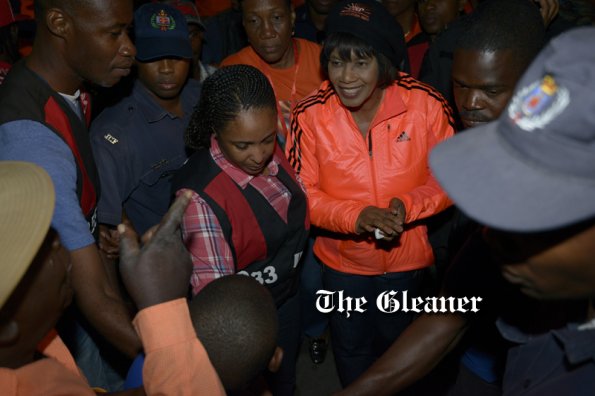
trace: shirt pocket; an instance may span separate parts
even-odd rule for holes
[[[146,187],[153,187],[162,181],[170,181],[174,173],[184,164],[186,157],[182,155],[173,158],[165,159],[165,158],[153,163],[143,174],[140,179],[140,183]]]

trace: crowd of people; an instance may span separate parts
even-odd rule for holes
[[[121,0],[0,0],[0,251],[0,387],[6,395],[65,394],[293,395],[300,392],[295,370],[301,345],[306,343],[313,365],[322,364],[330,347],[341,386],[336,395],[591,395],[595,393],[595,85],[595,3],[587,0],[245,0],[225,2],[183,0],[143,1]],[[424,312],[392,306],[390,314],[376,302],[386,294],[449,299],[480,297],[479,312]],[[366,309],[320,313],[316,302],[321,289],[359,300]]]

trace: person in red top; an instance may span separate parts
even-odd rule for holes
[[[243,23],[250,45],[223,60],[221,66],[237,64],[245,64],[256,67],[267,76],[273,87],[278,102],[279,124],[279,140],[283,148],[289,130],[290,114],[291,108],[301,99],[316,89],[322,81],[322,77],[319,60],[320,52],[320,45],[306,40],[292,37],[295,19],[295,14],[290,0],[241,0],[241,7]]]
[[[53,328],[73,297],[70,275],[72,264],[69,253],[61,244],[57,232],[50,227],[55,201],[55,194],[50,176],[40,167],[31,163],[14,161],[0,161],[0,247],[2,251],[1,267],[3,275],[0,280],[0,387],[3,395],[95,395],[64,344]],[[120,224],[121,244],[121,257],[120,268],[123,281],[139,309],[133,324],[147,355],[144,371],[145,378],[144,389],[136,389],[126,394],[224,395],[224,390],[204,349],[193,329],[185,296],[191,266],[179,235],[179,227],[183,212],[189,201],[189,195],[184,195],[175,202],[151,240],[140,249],[135,234],[130,228]]]
[[[293,113],[292,128],[286,151],[289,160],[301,177],[307,190],[313,224],[326,231],[315,240],[314,252],[323,264],[323,279],[325,287],[331,292],[342,291],[345,297],[365,297],[368,304],[364,313],[353,312],[349,317],[336,311],[331,313],[331,339],[340,379],[344,387],[350,383],[380,356],[412,319],[412,315],[403,313],[383,314],[374,307],[378,295],[386,290],[405,291],[414,296],[418,293],[424,269],[433,264],[433,255],[428,242],[426,227],[417,221],[436,214],[449,206],[450,202],[430,172],[427,159],[430,148],[454,134],[451,112],[440,95],[431,88],[396,70],[404,55],[405,49],[402,31],[383,7],[375,1],[361,0],[353,3],[339,3],[329,14],[327,21],[328,34],[323,48],[322,63],[330,81],[324,81],[319,90],[299,103]]]

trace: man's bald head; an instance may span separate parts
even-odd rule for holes
[[[37,22],[40,22],[47,11],[48,10],[53,8],[60,9],[72,15],[76,13],[77,9],[88,7],[92,7],[96,1],[102,1],[100,0],[35,0],[35,14]]]

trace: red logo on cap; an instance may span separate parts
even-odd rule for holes
[[[372,10],[370,6],[366,4],[356,3],[350,3],[343,8],[340,12],[340,16],[349,16],[361,19],[367,22],[369,22],[371,14],[372,14]]]
[[[159,14],[153,14],[151,18],[151,25],[153,28],[157,28],[163,31],[175,29],[176,25],[174,18],[170,17],[164,10],[160,10]]]

